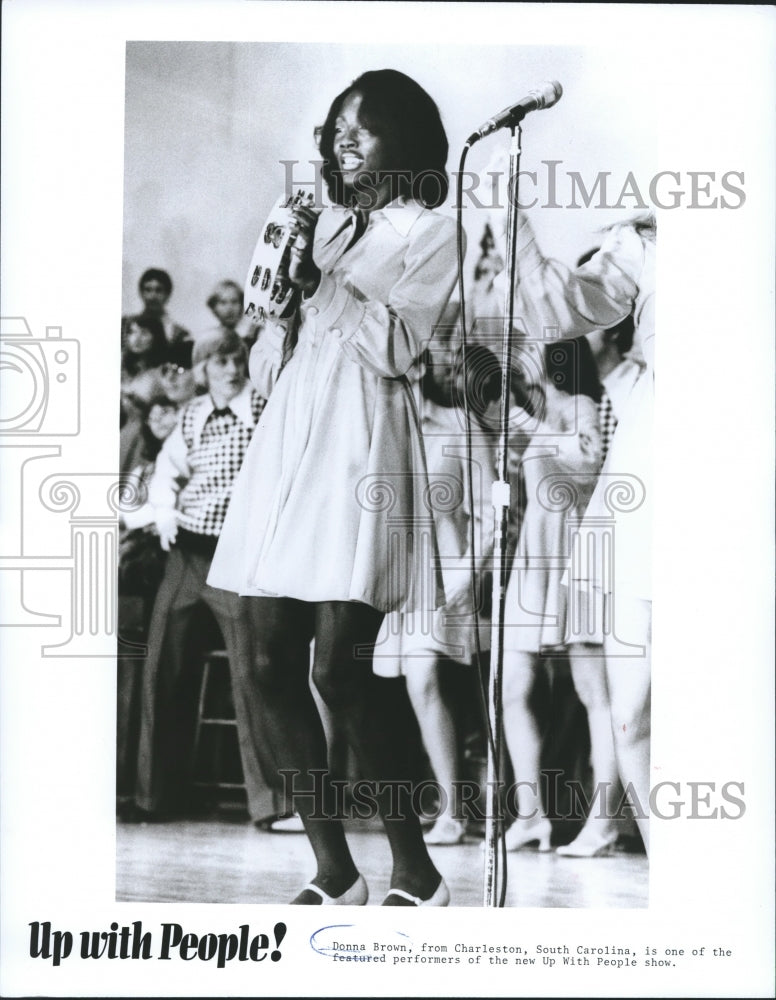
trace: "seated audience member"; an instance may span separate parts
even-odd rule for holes
[[[164,396],[179,408],[195,395],[204,391],[196,385],[192,371],[192,343],[187,341],[167,346],[162,363],[157,367],[148,370],[135,377],[127,386],[125,397],[122,401],[121,471],[128,472],[123,456],[144,425],[151,401],[158,396]]]
[[[179,404],[170,398],[163,390],[159,388],[153,395],[139,403],[138,416],[131,421],[125,424],[120,433],[120,472],[124,475],[130,475],[134,482],[147,484],[153,471],[156,456],[164,441],[170,434],[178,419]]]
[[[216,319],[216,324],[207,328],[200,336],[218,329],[236,331],[250,348],[255,341],[258,327],[249,320],[244,314],[244,300],[243,291],[237,282],[228,279],[218,282],[207,301],[207,305]]]
[[[183,406],[178,422],[159,453],[148,491],[149,505],[130,519],[132,524],[152,518],[168,560],[152,614],[144,673],[135,804],[142,817],[167,812],[185,792],[193,725],[196,680],[191,674],[186,642],[203,602],[211,609],[223,635],[229,660],[240,750],[251,818],[256,822],[276,813],[275,798],[266,778],[277,772],[263,740],[262,707],[251,679],[251,637],[243,601],[235,594],[208,587],[206,578],[236,476],[265,402],[248,384],[246,351],[236,333],[218,332],[195,343],[193,354],[195,376],[207,391]]]
[[[205,390],[196,383],[192,367],[192,342],[186,341],[169,346],[166,359],[158,370],[160,386],[165,395],[179,407],[196,395],[204,394]]]
[[[124,346],[126,335],[132,320],[137,319],[142,321],[150,318],[159,321],[162,325],[166,340],[172,344],[191,339],[189,331],[173,321],[166,308],[173,291],[173,281],[167,271],[157,268],[149,268],[142,275],[138,284],[138,291],[143,304],[141,313],[122,317],[122,347]]]
[[[168,346],[161,323],[155,319],[147,317],[143,319],[133,319],[129,322],[123,343],[121,359],[121,418],[122,426],[135,410],[138,400],[148,399],[159,387],[157,371],[166,358]]]

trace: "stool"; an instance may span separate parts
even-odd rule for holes
[[[194,787],[224,790],[245,790],[234,710],[228,656],[224,650],[211,650],[204,657],[196,724],[191,757],[191,783]],[[211,752],[208,772],[198,777],[198,766],[206,741]],[[231,749],[231,760],[225,759],[229,745]],[[213,738],[208,741],[202,739],[209,732]]]

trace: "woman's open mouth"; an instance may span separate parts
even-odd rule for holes
[[[362,158],[358,156],[350,154],[342,154],[339,159],[342,172],[352,172],[362,168],[364,162]]]

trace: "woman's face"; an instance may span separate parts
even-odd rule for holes
[[[146,313],[156,316],[160,316],[163,312],[170,295],[165,285],[155,279],[151,279],[143,283],[140,290],[140,294],[145,306]]]
[[[335,123],[333,146],[334,154],[346,188],[352,189],[360,206],[369,209],[376,209],[386,204],[391,198],[391,178],[386,173],[388,167],[386,146],[382,138],[375,135],[360,121],[362,94],[354,92],[344,99]]]
[[[236,396],[245,385],[246,375],[244,363],[242,357],[236,354],[215,354],[208,359],[205,366],[205,372],[209,391],[214,398],[227,402]]]
[[[163,441],[167,438],[174,428],[177,422],[178,411],[177,407],[155,403],[151,408],[148,414],[147,420],[147,424],[151,432],[159,441]]]
[[[153,335],[149,330],[134,322],[132,322],[127,333],[126,344],[128,350],[134,354],[143,354],[149,351],[153,344]]]
[[[229,287],[221,292],[214,306],[214,311],[217,317],[222,324],[229,329],[234,329],[241,318],[242,312],[242,300],[240,295],[236,289]]]
[[[160,379],[165,395],[179,406],[194,396],[196,388],[193,374],[191,370],[170,362],[163,365],[160,370]]]

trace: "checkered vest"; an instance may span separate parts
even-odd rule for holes
[[[606,458],[617,423],[617,419],[614,414],[611,399],[604,388],[602,388],[602,396],[598,405],[599,425],[602,447],[602,460]]]
[[[181,527],[198,534],[219,536],[231,496],[233,484],[242,463],[254,429],[245,426],[242,420],[227,407],[222,411],[212,411],[207,418],[197,442],[194,431],[196,411],[201,405],[210,405],[208,400],[201,398],[187,404],[181,415],[181,431],[188,450],[186,457],[192,474],[178,495],[178,520]],[[251,389],[251,409],[255,427],[266,401]]]

